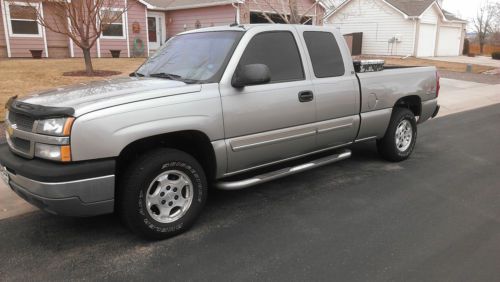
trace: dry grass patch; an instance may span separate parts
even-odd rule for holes
[[[137,69],[145,59],[143,58],[135,58],[131,59],[125,58],[116,59],[110,58],[103,58],[99,59],[93,59],[93,65],[95,70],[119,71],[121,75],[105,77],[81,77],[63,76],[63,73],[84,70],[84,64],[83,59],[44,59],[40,60],[26,59],[18,59],[0,60],[0,121],[4,121],[4,105],[11,96],[23,96],[40,91],[67,85],[97,80],[109,79],[114,77],[125,76]]]
[[[443,70],[457,72],[466,72],[467,64],[461,63],[451,62],[439,61],[409,57],[405,59],[401,58],[393,57],[384,57],[366,56],[362,56],[362,59],[380,59],[385,60],[385,65],[406,66],[435,66],[439,70]],[[493,67],[478,65],[472,65],[472,73],[482,73],[486,71],[493,70]]]

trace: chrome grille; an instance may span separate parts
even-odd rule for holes
[[[35,121],[34,119],[26,115],[18,113],[13,112],[9,112],[9,116],[8,116],[10,124],[18,126],[16,127],[21,130],[26,131],[32,132],[34,123]]]

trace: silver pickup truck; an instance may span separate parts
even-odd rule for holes
[[[202,211],[210,187],[228,190],[240,189],[348,158],[351,154],[348,146],[355,143],[375,140],[381,156],[390,161],[402,161],[409,157],[416,145],[417,125],[436,115],[438,111],[439,78],[434,67],[388,68],[381,71],[356,73],[347,44],[334,28],[296,25],[246,25],[208,28],[183,33],[172,38],[129,77],[72,86],[8,101],[6,118],[7,144],[0,145],[0,161],[3,177],[14,191],[29,202],[50,213],[71,216],[89,216],[117,212],[132,230],[147,238],[162,239],[181,233],[190,227]]]

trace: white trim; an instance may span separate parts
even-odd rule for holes
[[[102,33],[104,32],[101,32],[101,34],[99,38],[106,39],[126,39],[125,29],[126,21],[125,23],[125,18],[124,14],[127,12],[125,10],[125,13],[122,13],[121,15],[122,23],[122,36],[107,36]],[[114,11],[123,11],[123,9],[121,8],[102,8],[101,11],[105,10]],[[116,25],[119,23],[110,23],[110,25]]]
[[[101,58],[101,53],[100,42],[100,38],[97,38],[96,42],[97,56],[99,58]]]
[[[124,18],[125,24],[125,33],[126,37],[127,51],[128,58],[130,58],[131,57],[130,46],[129,30],[128,27],[129,24],[128,19],[128,10],[127,8],[128,2],[127,0],[123,0],[125,1],[125,20]],[[122,16],[123,18],[123,15]]]
[[[150,4],[143,0],[139,0],[137,1],[143,4],[150,10],[169,11],[180,10],[189,9],[200,8],[218,6],[226,5],[230,5],[234,3],[242,3],[242,1],[235,0],[235,1],[228,2],[230,1],[223,1],[208,3],[196,4],[183,6],[175,7],[158,7]]]
[[[410,16],[405,13],[385,0],[381,0],[389,6],[393,8],[395,10],[399,12],[405,19],[414,18],[416,17],[414,16]]]
[[[7,50],[7,55],[9,59],[11,57],[10,40],[10,39],[8,35],[8,29],[7,25],[6,12],[4,2],[3,0],[0,0],[0,4],[1,12],[3,13],[2,18],[3,18],[4,30],[5,37]]]
[[[146,22],[146,46],[148,49],[148,58],[149,56],[149,35],[148,18],[148,11],[147,7],[144,7],[144,14],[146,17],[145,16]],[[141,2],[141,0],[138,1]]]
[[[147,57],[151,56],[150,55],[149,37],[148,20],[148,11],[146,5],[145,7],[145,13],[146,29],[146,41],[147,53]],[[138,1],[142,2],[141,0]]]
[[[42,38],[43,34],[42,33],[42,28],[40,24],[39,24],[37,20],[13,19],[19,21],[23,21],[36,22],[38,27],[38,34],[17,34],[13,33],[12,28],[11,22],[12,20],[10,16],[10,5],[31,7],[30,6],[30,4],[23,2],[11,2],[5,1],[6,5],[4,6],[5,8],[5,16],[7,20],[8,34],[8,36],[13,37],[37,38]],[[34,6],[37,10],[40,10],[41,4],[42,3],[35,3]]]
[[[68,37],[69,39],[70,56],[72,58],[74,58],[75,55],[74,52],[73,39],[72,41],[71,37]],[[69,17],[67,18],[68,22],[68,30],[72,29],[71,28],[71,22]]]
[[[44,45],[45,53],[45,57],[47,58],[49,57],[48,48],[46,32],[46,30],[45,26],[42,26],[42,30]],[[40,2],[40,14],[42,18],[44,18],[43,7],[43,2]]]

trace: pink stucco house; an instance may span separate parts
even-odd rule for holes
[[[269,0],[200,0],[123,0],[128,9],[122,16],[121,21],[117,21],[112,28],[102,34],[96,43],[91,54],[96,57],[111,57],[110,50],[121,50],[121,57],[140,57],[147,56],[162,45],[165,40],[178,33],[196,28],[229,24],[234,23],[256,23],[263,22],[262,11],[272,14],[272,10],[266,6]],[[5,57],[15,58],[22,57],[31,57],[30,50],[41,50],[43,57],[57,58],[76,57],[82,57],[82,51],[66,36],[55,33],[40,25],[27,13],[21,13],[15,12],[26,7],[22,0],[0,0],[0,58]],[[300,0],[298,5],[303,14],[307,11],[307,18],[308,24],[321,24],[325,10],[321,5],[317,5],[312,9],[308,9],[317,1],[311,0]],[[50,1],[42,1],[36,6],[43,11],[44,17],[50,17],[52,11]],[[274,0],[274,7],[281,7],[278,0]]]

